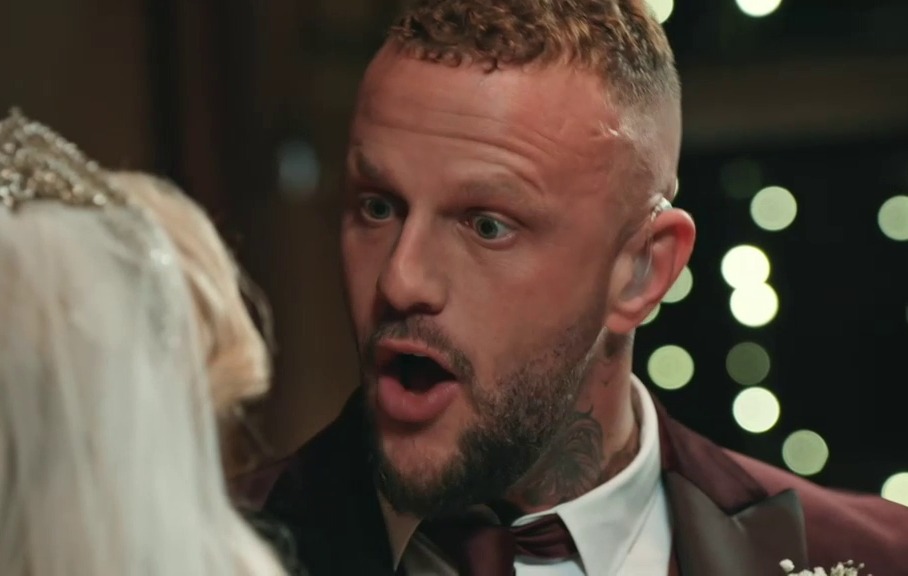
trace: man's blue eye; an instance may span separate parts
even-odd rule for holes
[[[393,216],[393,207],[390,202],[382,198],[376,197],[369,197],[362,200],[361,209],[364,215],[368,219],[378,221],[386,220]]]
[[[508,226],[499,220],[487,215],[478,215],[470,218],[470,225],[479,236],[485,240],[495,240],[500,239],[510,234],[513,230]]]

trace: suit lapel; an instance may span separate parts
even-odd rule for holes
[[[723,576],[730,573],[739,576],[763,576],[769,574],[781,574],[779,562],[788,558],[796,565],[806,565],[807,556],[803,514],[798,497],[792,490],[771,496],[719,447],[679,424],[658,404],[661,448],[663,457],[663,476],[673,515],[676,559],[682,576]]]
[[[351,397],[338,419],[293,457],[268,497],[264,508],[292,529],[298,550],[310,573],[329,576],[365,575],[374,576],[394,576],[390,546],[383,517],[374,487],[365,444],[362,410],[362,392],[358,389]]]
[[[787,491],[761,501],[735,514],[729,514],[720,508],[702,491],[677,472],[669,472],[665,475],[666,485],[676,525],[676,546],[678,566],[683,576],[717,576],[731,574],[739,576],[764,576],[775,573],[781,574],[779,563],[786,558],[798,565],[806,565],[806,552],[803,534],[804,527],[800,504],[794,491]]]

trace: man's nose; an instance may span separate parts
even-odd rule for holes
[[[411,221],[405,224],[379,278],[379,291],[389,306],[399,313],[415,313],[432,314],[437,313],[443,308],[447,298],[447,288],[443,275],[443,263],[435,252],[433,244],[426,228]]]

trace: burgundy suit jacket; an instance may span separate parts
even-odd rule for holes
[[[908,509],[875,496],[827,489],[774,467],[720,447],[677,422],[657,403],[663,459],[663,478],[669,498],[674,532],[674,558],[670,573],[685,576],[782,576],[780,561],[790,558],[799,570],[821,566],[826,569],[850,559],[867,565],[861,575],[908,576]],[[355,392],[338,418],[293,455],[234,483],[233,491],[252,505],[264,505],[265,512],[291,531],[301,560],[312,576],[394,576],[389,540],[373,483],[366,447],[361,408],[362,394]]]

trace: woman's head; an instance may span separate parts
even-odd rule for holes
[[[74,576],[104,574],[158,575],[278,574],[276,562],[229,505],[222,475],[206,365],[200,347],[194,304],[173,242],[146,210],[107,182],[107,176],[69,144],[45,128],[14,114],[0,123],[0,453],[0,573],[11,576]]]

